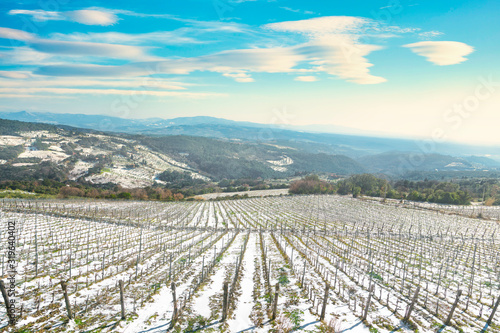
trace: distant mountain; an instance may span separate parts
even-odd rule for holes
[[[4,119],[28,122],[46,123],[56,125],[66,125],[103,131],[134,133],[142,133],[148,131],[154,133],[156,130],[171,127],[188,125],[193,126],[204,124],[207,125],[226,125],[252,127],[263,127],[264,125],[248,122],[240,122],[218,118],[202,116],[194,117],[181,117],[173,119],[152,118],[140,119],[132,119],[101,115],[60,113],[38,112],[18,111],[20,112],[0,112],[0,118]]]
[[[392,151],[385,153],[361,157],[357,159],[359,163],[367,168],[370,172],[383,173],[394,175],[402,175],[414,171],[472,171],[483,170],[493,168],[500,168],[500,163],[488,158],[484,157],[471,156],[467,157],[455,157],[447,155],[435,154],[419,154],[408,152],[402,152]]]
[[[481,168],[493,168],[495,169],[500,168],[500,162],[497,161],[487,157],[481,156],[466,156],[462,158],[469,162],[474,166],[477,166]]]
[[[337,130],[341,132],[351,131],[346,128],[327,125],[287,126],[277,126],[247,122],[243,122],[205,116],[191,117],[183,117],[171,119],[152,118],[144,119],[127,119],[101,115],[63,114],[19,111],[21,112],[0,112],[0,118],[14,120],[72,126],[106,132],[149,135],[147,136],[170,136],[179,135],[205,137],[237,142],[264,144],[275,146],[284,146],[311,153],[334,155],[343,155],[354,158],[393,152],[407,152],[419,155],[447,155],[465,159],[465,167],[480,168],[497,168],[495,161],[500,161],[500,147],[491,147],[475,146],[452,143],[427,143],[417,140],[378,137],[374,136],[327,133],[320,132]],[[389,165],[385,167],[380,167],[379,170],[392,170],[393,166]],[[434,166],[438,169],[445,167],[439,163]]]
[[[188,172],[193,179],[212,180],[249,178],[254,179],[284,178],[304,173],[333,173],[344,175],[366,172],[366,169],[357,162],[346,156],[312,152],[287,146],[272,145],[267,143],[237,142],[212,138],[185,136],[153,136],[98,132],[86,129],[82,130],[67,126],[4,120],[0,120],[0,180],[35,180],[47,177],[53,177],[57,180],[76,180],[100,184],[111,183],[119,184],[125,187],[146,187],[158,182],[157,176],[165,171]]]

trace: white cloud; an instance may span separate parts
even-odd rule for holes
[[[259,72],[276,73],[291,72],[296,65],[301,61],[305,60],[303,56],[299,55],[290,48],[262,48],[260,49],[246,49],[225,51],[211,55],[204,56],[196,58],[192,58],[198,67],[210,70],[220,72],[239,70],[245,70]]]
[[[310,82],[314,82],[318,80],[317,77],[313,76],[299,76],[294,78],[295,81]]]
[[[166,45],[192,44],[205,43],[207,42],[197,40],[187,35],[184,31],[184,29],[178,29],[178,31],[161,31],[138,34],[129,34],[117,32],[93,33],[80,33],[66,34],[56,33],[51,35],[51,39],[70,41],[79,41],[116,44],[116,43],[138,45],[150,42]]]
[[[114,24],[118,21],[118,17],[113,13],[108,11],[89,9],[82,10],[79,10],[62,12],[39,10],[10,10],[9,15],[29,15],[36,21],[50,21],[55,20],[60,21],[62,20],[75,22],[87,25],[97,25],[106,26]]]
[[[1,27],[0,28],[0,38],[7,39],[17,40],[20,41],[29,41],[35,39],[35,37],[33,34],[20,30]]]
[[[270,48],[266,49],[247,49],[226,51],[209,55],[197,57],[135,63],[119,66],[89,65],[54,65],[39,67],[34,73],[40,75],[52,76],[117,77],[143,76],[155,74],[172,74],[185,75],[197,71],[207,71],[220,73],[227,77],[233,78],[238,82],[250,82],[254,81],[247,72],[286,73],[298,71],[295,67],[306,58],[291,48]]]
[[[34,64],[36,65],[42,63],[47,64],[48,59],[52,56],[42,52],[36,51],[26,46],[22,46],[13,48],[7,51],[0,52],[0,58],[4,64],[23,65],[27,65]]]
[[[116,44],[83,42],[61,41],[37,38],[37,36],[20,30],[7,28],[0,28],[0,38],[18,40],[27,44],[31,50],[30,58],[41,60],[45,59],[42,57],[35,57],[36,53],[56,54],[65,55],[93,56],[102,57],[108,57],[122,59],[133,59],[152,60],[157,59],[146,55],[140,47]],[[26,47],[16,47],[21,49],[26,51]],[[18,62],[23,62],[22,57]]]
[[[33,73],[46,76],[75,77],[120,77],[149,76],[153,74],[173,74],[186,75],[198,71],[215,72],[239,82],[253,82],[252,73],[293,73],[305,75],[324,72],[350,82],[361,84],[374,84],[385,82],[385,78],[371,74],[370,70],[373,65],[367,58],[373,52],[383,48],[378,45],[363,44],[361,37],[366,36],[384,38],[396,36],[401,33],[416,33],[418,29],[387,26],[367,18],[344,16],[332,16],[267,24],[257,29],[251,29],[245,25],[233,23],[209,22],[167,17],[184,23],[189,26],[172,31],[162,31],[137,34],[128,34],[117,32],[61,34],[52,34],[50,39],[41,39],[21,31],[12,29],[0,28],[0,36],[13,37],[26,42],[33,54],[33,58],[40,53],[54,55],[51,62],[42,61],[46,65],[37,69]],[[213,32],[244,33],[246,39],[261,41],[267,38],[274,38],[289,46],[283,47],[272,43],[263,47],[230,50],[189,58],[164,58],[148,56],[140,46],[149,42],[153,44],[205,43],[207,42],[194,40],[192,35]],[[456,44],[422,45],[431,41],[406,45],[416,53],[427,56],[429,60],[442,64],[457,63],[466,59],[462,57],[471,52],[458,47],[457,44],[468,47],[466,44],[454,42],[438,42]],[[96,24],[108,24],[117,19],[116,15],[150,15],[118,10],[92,8],[75,12]],[[97,60],[91,57],[99,57],[105,59],[126,59],[136,61],[120,66],[105,66],[91,63]],[[76,56],[86,57],[87,63],[70,61],[68,56]],[[299,76],[296,80],[306,81],[313,76]],[[110,13],[114,17],[100,16],[95,13]],[[448,52],[446,58],[442,56],[444,50]],[[45,14],[51,18],[55,14]]]
[[[292,32],[317,36],[318,35],[348,33],[356,32],[371,21],[367,19],[349,16],[327,16],[325,17],[321,17],[304,20],[279,22],[264,25],[263,27],[271,30],[285,32]]]
[[[297,21],[292,21],[268,24],[263,27],[280,32],[293,32],[307,36],[310,41],[299,45],[295,47],[296,52],[302,55],[311,62],[317,66],[316,70],[326,72],[348,81],[360,84],[374,84],[385,82],[386,79],[369,74],[369,69],[372,65],[366,58],[371,52],[382,49],[379,46],[363,44],[358,42],[360,36],[368,28],[372,28],[375,23],[369,19],[345,16],[330,16]]]
[[[290,12],[297,13],[299,13],[309,15],[315,14],[314,12],[305,10],[291,8],[289,7],[280,7],[280,8]]]
[[[103,79],[99,80],[91,79],[74,79],[54,77],[55,78],[39,77],[34,76],[29,80],[16,81],[8,80],[0,80],[0,87],[11,88],[19,88],[54,87],[95,87],[118,88],[138,88],[138,87],[151,89],[174,90],[186,90],[186,86],[191,85],[182,82],[178,82],[157,78],[145,78],[119,79]],[[0,77],[2,76],[8,78],[25,78],[20,76],[30,77],[27,74],[18,72],[7,72],[7,74],[3,75],[4,71],[0,71]],[[9,76],[12,73],[16,75]]]
[[[39,10],[11,10],[7,13],[10,15],[26,15],[31,16],[34,21],[37,21],[42,22],[52,20],[62,20],[63,18],[60,12],[53,11]]]
[[[148,66],[144,65],[140,66],[136,65],[111,66],[107,65],[83,64],[67,64],[63,65],[50,65],[37,68],[33,73],[39,75],[47,76],[70,77],[126,77],[147,75],[151,73],[159,73],[154,71],[148,71]]]
[[[323,40],[302,45],[297,48],[298,52],[305,55],[310,59],[317,59],[312,63],[317,65],[316,70],[325,72],[350,82],[361,84],[378,84],[386,81],[386,78],[370,75],[369,68],[373,66],[365,57],[373,51],[381,49],[381,47],[373,45],[355,44],[348,39],[342,40],[336,40],[334,39],[329,42]]]
[[[12,98],[16,99],[23,98],[44,98],[44,99],[48,98],[52,99],[56,98],[61,99],[68,99],[73,97],[66,96],[44,95],[22,94],[6,94],[0,93],[0,98]]]
[[[76,22],[87,25],[97,25],[106,26],[114,24],[118,21],[118,17],[114,14],[106,11],[90,10],[79,10],[67,12],[66,11],[63,15],[68,18],[68,20]]]
[[[88,56],[109,57],[123,59],[134,59],[146,57],[141,48],[133,46],[114,44],[79,42],[71,42],[61,41],[45,40],[39,39],[29,44],[32,49],[40,52],[52,54],[73,55]]]
[[[28,74],[16,71],[4,71],[0,70],[0,77],[2,77],[12,79],[25,79],[30,77]],[[11,82],[7,82],[11,85],[13,83]]]
[[[449,41],[425,41],[404,45],[404,47],[410,48],[412,52],[425,57],[428,61],[440,66],[457,64],[467,60],[466,56],[474,51],[473,47],[461,42]]]
[[[255,72],[278,73],[286,73],[303,72],[305,68],[300,68],[301,63],[313,65],[312,71],[322,71],[354,83],[363,84],[374,84],[384,82],[384,78],[371,75],[368,69],[373,65],[365,58],[368,54],[381,48],[374,45],[357,44],[349,34],[321,34],[316,36],[309,42],[290,47],[275,47],[248,49],[232,50],[197,57],[176,59],[170,59],[116,66],[75,65],[45,66],[34,72],[41,75],[62,76],[99,76],[103,77],[116,76],[132,76],[158,74],[179,74],[184,75],[199,71],[206,71],[217,72],[234,79],[238,82],[254,82],[249,73]],[[343,23],[337,24],[335,30],[345,31],[347,25],[346,20],[341,19]],[[333,31],[331,25],[322,30]],[[307,31],[317,30],[306,28]]]
[[[218,97],[225,96],[225,94],[215,93],[200,93],[188,92],[168,91],[146,90],[136,90],[114,89],[90,89],[68,88],[0,88],[0,94],[13,94],[17,95],[22,94],[35,94],[40,93],[63,94],[79,94],[102,95],[144,95],[164,97],[180,97],[195,98]]]
[[[427,32],[422,32],[418,33],[418,37],[421,39],[431,39],[443,35],[443,33],[438,31],[425,31]]]
[[[246,73],[243,72],[239,73],[224,73],[223,76],[229,77],[234,79],[237,82],[243,83],[248,82],[255,82],[253,81],[255,80]]]

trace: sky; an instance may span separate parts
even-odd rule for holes
[[[152,1],[28,0],[20,1],[2,0],[0,4],[0,111],[29,111],[98,114],[129,118],[209,116],[271,124],[302,125],[316,124],[383,136],[494,145],[500,145],[500,56],[500,1],[426,0],[342,1],[307,0],[174,0]]]

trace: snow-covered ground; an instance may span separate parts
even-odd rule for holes
[[[15,161],[12,165],[16,167],[35,165],[33,161],[25,161],[21,159],[34,158],[44,161],[59,163],[70,161],[70,157],[78,159],[72,170],[68,171],[70,180],[76,180],[83,176],[85,180],[98,184],[113,183],[118,184],[126,188],[151,186],[156,182],[160,182],[156,177],[166,170],[184,172],[188,172],[193,179],[210,180],[205,176],[200,174],[186,164],[178,161],[167,155],[156,152],[144,146],[133,140],[123,139],[105,135],[87,133],[74,136],[68,132],[53,133],[46,131],[34,131],[30,132],[22,132],[19,137],[15,136],[0,136],[0,145],[12,146],[17,145],[24,145],[24,151],[16,157],[22,160]],[[104,155],[109,158],[102,168],[101,172],[89,176],[87,171],[101,161]],[[33,143],[38,139],[43,144],[48,146],[45,150],[38,150]],[[121,152],[124,145],[128,145],[125,154]],[[9,161],[0,161],[3,165]]]
[[[272,196],[287,195],[288,193],[288,189],[272,189],[268,190],[247,191],[239,192],[230,192],[210,193],[196,196],[207,200],[221,197],[225,197],[237,195],[248,195],[249,197],[253,197]]]
[[[293,159],[287,156],[283,156],[280,160],[275,160],[277,161],[271,160],[266,161],[272,165],[270,167],[275,171],[282,172],[286,172],[288,169],[285,167],[294,163]]]
[[[43,151],[45,150],[26,150],[17,157],[20,158],[40,158],[42,161],[46,161],[59,162],[65,159],[70,156],[63,152],[51,150]]]
[[[0,138],[0,146],[16,146],[21,145],[25,143],[25,139],[22,137],[15,136],[1,135]]]
[[[70,180],[75,180],[87,174],[87,173],[89,169],[95,165],[92,163],[86,162],[79,160],[75,165],[73,169],[70,172]]]
[[[500,238],[498,222],[414,207],[361,200],[338,196],[282,196],[215,202],[79,201],[45,200],[0,200],[0,245],[6,254],[9,221],[15,221],[17,276],[15,301],[24,309],[17,328],[36,332],[46,330],[53,332],[165,332],[173,325],[172,331],[271,332],[306,331],[369,332],[409,332],[417,328],[419,332],[478,332],[483,329],[500,294]],[[60,284],[61,279],[67,281],[70,306],[77,319],[68,322]],[[227,321],[221,321],[224,283],[228,283],[230,294]],[[126,320],[120,322],[120,304],[119,279],[124,282],[124,300]],[[410,325],[401,321],[419,287]],[[449,326],[443,326],[460,289],[462,293]],[[500,332],[500,312],[496,312],[488,332]],[[276,320],[271,320],[275,288],[279,285]],[[174,310],[172,283],[176,286],[178,317],[172,322]],[[1,262],[2,280],[7,278],[7,256]],[[319,321],[327,285],[325,320]],[[0,311],[0,326],[8,324],[4,307]],[[365,321],[362,320],[369,297],[370,303]]]

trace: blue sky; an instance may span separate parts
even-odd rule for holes
[[[352,132],[488,144],[500,144],[500,135],[496,125],[500,122],[500,75],[498,55],[500,50],[499,24],[500,3],[496,1],[431,1],[409,0],[372,1],[218,0],[143,1],[88,1],[54,0],[4,1],[0,5],[0,112],[21,110],[102,114],[131,118],[159,117],[164,118],[204,115],[265,123],[285,123],[293,125],[317,124],[353,128]]]

